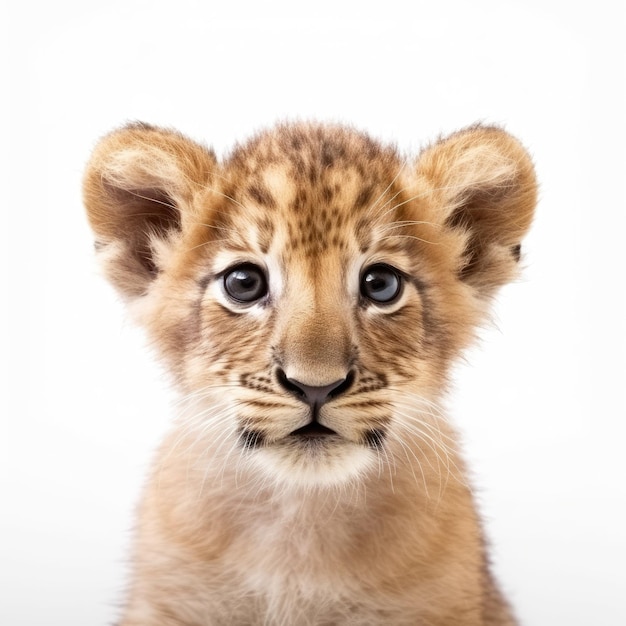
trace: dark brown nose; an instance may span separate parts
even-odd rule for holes
[[[280,385],[287,391],[313,408],[319,407],[328,401],[346,392],[352,386],[354,379],[354,374],[350,371],[345,378],[333,382],[324,386],[311,386],[294,379],[288,378],[282,369],[278,369],[277,374],[277,379]]]

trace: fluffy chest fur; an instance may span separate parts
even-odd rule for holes
[[[488,572],[480,529],[453,434],[438,405],[451,363],[468,344],[493,292],[514,275],[522,237],[530,224],[536,193],[532,164],[518,142],[499,129],[475,127],[441,140],[410,161],[354,130],[309,124],[279,126],[238,148],[221,164],[210,151],[173,132],[136,124],[111,134],[98,145],[85,176],[85,200],[104,268],[167,363],[182,395],[176,421],[161,449],[140,509],[134,575],[123,625],[310,624],[513,624]]]

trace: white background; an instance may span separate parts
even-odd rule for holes
[[[130,119],[173,126],[223,153],[235,142],[278,119],[299,117],[349,122],[407,151],[476,120],[503,125],[522,139],[533,155],[542,187],[537,219],[525,247],[525,276],[500,294],[492,326],[457,371],[450,413],[461,430],[492,544],[496,571],[527,626],[617,626],[625,624],[626,478],[624,191],[624,16],[610,0],[586,3],[549,1],[365,2],[268,3],[112,0],[96,3],[25,2],[1,15],[3,128],[1,205],[3,384],[0,442],[0,625],[5,626],[86,626],[111,624],[121,597],[133,510],[153,448],[167,424],[171,397],[140,333],[127,322],[122,305],[97,272],[80,196],[81,171],[97,138]]]

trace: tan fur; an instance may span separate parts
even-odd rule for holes
[[[515,275],[521,240],[530,225],[537,195],[532,164],[520,144],[501,129],[475,126],[438,141],[410,161],[352,129],[312,124],[281,125],[253,139],[220,163],[210,151],[172,131],[141,125],[128,126],[105,137],[96,149],[85,174],[85,202],[106,274],[124,297],[169,366],[182,397],[176,423],[160,449],[139,512],[132,582],[120,626],[297,625],[508,625],[516,623],[490,575],[481,530],[452,430],[438,407],[451,363],[470,342],[495,290]],[[315,388],[347,379],[341,393],[320,408],[318,421],[336,434],[306,438],[291,434],[309,422],[312,409],[281,383],[280,375]],[[243,261],[260,267],[268,278],[268,296],[247,306],[232,301],[225,292],[224,272]],[[360,294],[361,272],[378,262],[393,266],[404,276],[400,298],[388,304],[375,304]]]

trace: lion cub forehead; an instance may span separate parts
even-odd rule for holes
[[[236,199],[242,209],[233,213],[233,221],[245,229],[247,242],[253,231],[262,250],[267,251],[277,235],[285,248],[301,250],[307,254],[317,254],[331,246],[345,250],[355,241],[358,248],[366,247],[372,227],[381,214],[379,205],[385,203],[386,192],[390,192],[401,167],[394,150],[380,145],[361,133],[344,128],[303,124],[280,127],[259,136],[236,150],[224,166],[232,187],[226,192]]]

